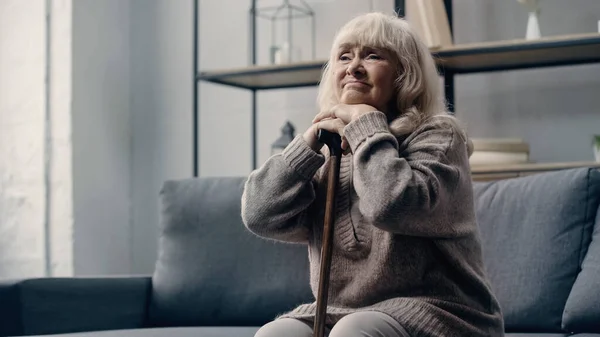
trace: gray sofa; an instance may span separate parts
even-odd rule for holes
[[[68,336],[98,336],[251,337],[258,328],[278,314],[313,299],[308,287],[306,248],[296,245],[275,243],[258,238],[245,231],[240,219],[240,198],[245,178],[205,178],[165,182],[162,192],[160,251],[153,275],[145,277],[67,278],[47,278],[5,281],[0,286],[0,336],[13,336],[75,333]],[[597,170],[582,168],[539,174],[521,178],[475,183],[474,187],[477,216],[480,224],[487,268],[495,292],[503,309],[508,336],[600,336],[600,174]],[[461,207],[461,200],[456,200],[456,207]]]

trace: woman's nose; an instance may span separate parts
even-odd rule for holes
[[[364,69],[362,65],[362,61],[358,57],[351,60],[353,61],[349,63],[347,70],[347,74],[350,75],[356,76],[360,76],[364,74]]]

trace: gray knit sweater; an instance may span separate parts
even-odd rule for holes
[[[431,119],[408,136],[398,139],[389,132],[386,116],[379,111],[364,115],[347,125],[344,131],[352,151],[352,155],[344,155],[341,161],[328,306],[327,324],[331,326],[345,315],[358,311],[375,310],[391,315],[413,336],[503,336],[503,318],[497,301],[492,293],[484,271],[480,240],[474,212],[471,178],[466,145],[459,131],[442,117]],[[327,154],[315,153],[299,136],[279,155],[273,156],[261,167],[249,175],[242,198],[242,218],[248,229],[257,235],[274,240],[308,244],[311,288],[316,297],[318,285],[321,241],[324,212],[328,163]],[[316,310],[316,302],[301,305],[294,310],[279,316],[313,320]]]

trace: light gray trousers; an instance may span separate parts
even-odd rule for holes
[[[411,337],[404,328],[393,318],[383,313],[371,311],[352,313],[342,318],[329,332],[328,328],[325,334],[329,337]],[[255,334],[255,337],[313,337],[313,330],[312,326],[303,321],[290,318],[284,318],[276,320],[265,325]]]

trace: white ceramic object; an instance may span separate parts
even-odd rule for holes
[[[274,64],[287,64],[295,62],[299,62],[302,60],[302,56],[300,48],[296,47],[290,47],[290,44],[288,42],[284,42],[281,47],[276,50],[274,56]]]
[[[290,57],[290,46],[288,42],[284,42],[280,48],[277,51],[275,55],[275,63],[278,64],[282,64],[289,63],[291,62]]]
[[[542,36],[541,35],[539,24],[539,12],[535,11],[536,12],[530,12],[529,15],[526,34],[526,39],[529,40],[538,39]]]
[[[521,4],[526,7],[529,13],[527,25],[526,36],[527,40],[539,39],[541,37],[541,33],[539,25],[539,17],[540,11],[538,3],[538,0],[516,0]]]
[[[594,144],[594,153],[596,162],[600,163],[600,146],[596,144],[595,146]]]

